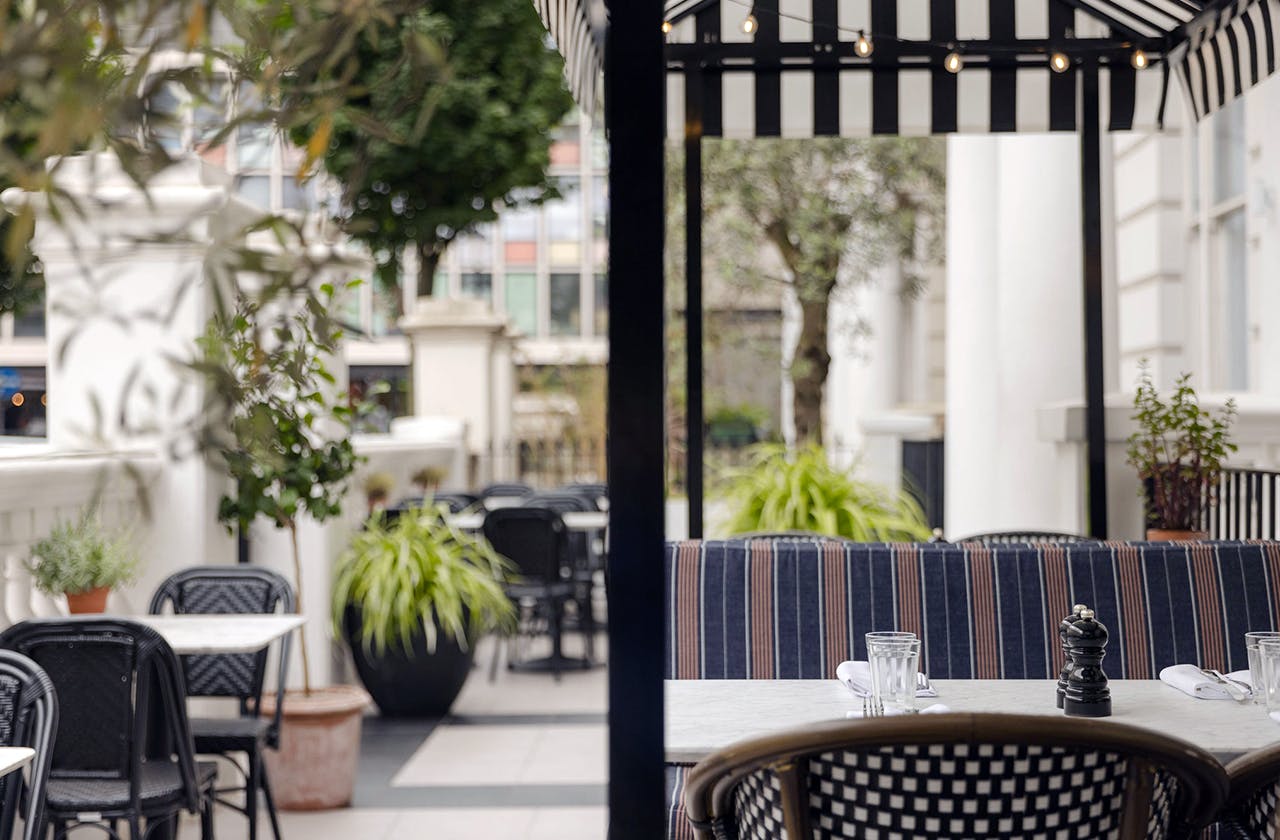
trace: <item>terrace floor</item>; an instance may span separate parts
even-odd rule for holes
[[[513,673],[500,668],[495,682],[487,681],[491,647],[481,649],[477,666],[448,718],[442,720],[394,721],[371,716],[365,719],[358,779],[352,807],[337,811],[281,814],[285,840],[309,840],[426,837],[438,840],[484,837],[488,840],[602,840],[606,834],[606,672],[602,666],[586,672],[565,673],[558,684],[550,675]],[[221,808],[215,817],[218,840],[242,840],[248,835],[243,817]],[[566,653],[579,652],[578,639],[566,637]],[[260,823],[260,839],[272,837],[265,816]],[[597,640],[597,652],[605,650],[603,638]],[[183,833],[194,837],[194,824]]]

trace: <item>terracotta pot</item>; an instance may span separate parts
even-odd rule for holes
[[[1208,533],[1201,531],[1172,529],[1148,528],[1146,532],[1147,541],[1202,541],[1208,539]]]
[[[299,692],[288,692],[285,696],[280,749],[264,751],[276,804],[284,810],[317,810],[344,807],[350,804],[354,787],[360,746],[362,714],[371,699],[360,687],[342,685],[313,690],[309,696]],[[262,713],[266,718],[274,714],[276,698],[272,693],[263,696]]]
[[[78,593],[65,593],[70,614],[99,614],[105,612],[107,599],[110,591],[110,587],[104,586]]]

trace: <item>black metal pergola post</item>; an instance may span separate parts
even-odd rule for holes
[[[688,75],[686,82],[684,153],[685,157],[686,235],[686,305],[685,309],[686,343],[686,488],[688,499],[688,538],[698,539],[703,536],[704,495],[704,405],[702,239],[703,216],[702,153],[704,88],[702,73],[695,68]]]
[[[663,670],[664,607],[662,565],[664,530],[665,329],[664,324],[664,176],[665,75],[662,3],[611,0],[606,49],[606,122],[611,154],[609,252],[608,472],[612,504],[610,513],[609,624],[609,840],[653,840],[664,837]]]
[[[1099,107],[1099,77],[1097,61],[1090,59],[1082,67],[1080,143],[1083,300],[1084,391],[1086,437],[1087,525],[1089,536],[1102,539],[1108,536],[1108,510],[1106,465],[1104,329],[1103,256],[1102,252],[1101,131]]]

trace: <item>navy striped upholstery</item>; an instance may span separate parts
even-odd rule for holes
[[[1090,606],[1111,632],[1104,669],[1111,678],[1152,679],[1168,664],[1187,663],[1228,671],[1246,668],[1244,632],[1280,628],[1280,542],[1141,543],[1087,542],[1054,545],[870,544],[829,540],[758,540],[668,542],[665,559],[667,607],[666,677],[673,679],[832,679],[841,660],[865,658],[864,633],[874,630],[911,630],[922,637],[922,669],[935,678],[1056,678],[1063,664],[1056,626],[1076,602]],[[668,771],[670,837],[693,837],[682,812],[683,767]]]

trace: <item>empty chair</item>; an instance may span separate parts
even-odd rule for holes
[[[595,659],[595,639],[597,627],[594,605],[595,573],[604,567],[593,545],[592,535],[584,531],[568,530],[568,546],[572,579],[575,585],[574,602],[580,622],[580,628],[584,635],[587,659]],[[580,495],[560,492],[552,493],[537,493],[526,498],[523,506],[528,508],[541,507],[561,514],[579,512],[591,512],[595,510],[594,504],[588,499]]]
[[[46,797],[46,815],[54,830],[53,840],[59,840],[78,825],[94,825],[119,840],[118,823],[123,820],[129,827],[129,838],[140,838],[160,826],[175,824],[182,809],[201,814],[202,836],[212,838],[211,810],[216,767],[212,762],[195,762],[195,751],[185,707],[181,665],[167,642],[155,631],[134,621],[96,616],[28,620],[0,632],[0,646],[22,653],[44,668],[58,696],[58,724]]]
[[[524,498],[534,494],[534,490],[529,486],[522,483],[494,483],[483,488],[479,494],[486,508],[491,509],[520,504]]]
[[[1087,536],[1062,532],[1044,531],[1008,531],[1004,532],[984,532],[953,540],[954,543],[973,542],[980,542],[986,544],[1031,544],[1040,543],[1057,544],[1083,542],[1091,541],[1093,538]]]
[[[566,492],[584,496],[591,499],[595,505],[595,509],[602,511],[607,511],[609,506],[609,494],[608,485],[604,483],[574,483],[565,485],[559,492]]]
[[[11,840],[18,815],[23,817],[22,840],[36,840],[45,836],[44,805],[58,722],[56,694],[52,682],[44,671],[28,657],[10,650],[0,650],[0,745],[8,747],[28,747],[36,752],[26,774],[15,772],[0,778],[0,839]]]
[[[559,513],[543,508],[512,507],[490,511],[484,519],[483,534],[497,552],[510,560],[518,570],[519,580],[506,585],[506,592],[521,609],[521,622],[523,630],[532,632],[536,620],[545,619],[552,646],[551,656],[542,659],[512,663],[508,666],[524,670],[550,670],[559,678],[561,670],[590,666],[588,660],[564,657],[562,645],[564,605],[574,595],[575,583],[567,578],[568,548],[567,531]]]
[[[1251,752],[1231,762],[1226,769],[1229,780],[1229,794],[1227,804],[1223,811],[1219,836],[1241,840],[1275,840],[1278,812],[1280,808],[1280,744]]]
[[[1188,838],[1213,819],[1227,796],[1227,776],[1211,755],[1183,741],[1138,728],[1086,719],[1025,715],[939,714],[898,716],[825,724],[742,742],[711,755],[689,771],[685,796],[688,815],[700,838],[838,838],[842,837],[915,838],[973,837],[1026,840],[1043,837]]]
[[[440,492],[434,494],[431,498],[435,505],[447,506],[448,512],[452,514],[461,513],[471,508],[478,506],[481,500],[478,496],[470,493],[456,492]]]
[[[246,799],[243,808],[219,795],[218,802],[243,812],[249,819],[248,838],[255,840],[257,836],[258,791],[262,791],[275,838],[280,840],[281,832],[263,757],[264,748],[278,748],[283,703],[277,703],[272,718],[258,717],[267,669],[268,650],[253,654],[185,655],[182,659],[188,697],[233,697],[239,701],[240,717],[227,718],[193,718],[190,722],[197,753],[214,754],[233,762],[245,780],[245,786],[217,791],[221,794],[243,790]],[[295,598],[290,584],[279,573],[259,567],[242,565],[195,567],[173,574],[160,585],[152,597],[149,612],[159,615],[169,609],[175,614],[269,614],[281,610],[287,613],[295,612]],[[291,636],[286,635],[281,639],[276,676],[277,691],[285,686]],[[244,753],[247,766],[241,768],[230,756],[234,753]]]

